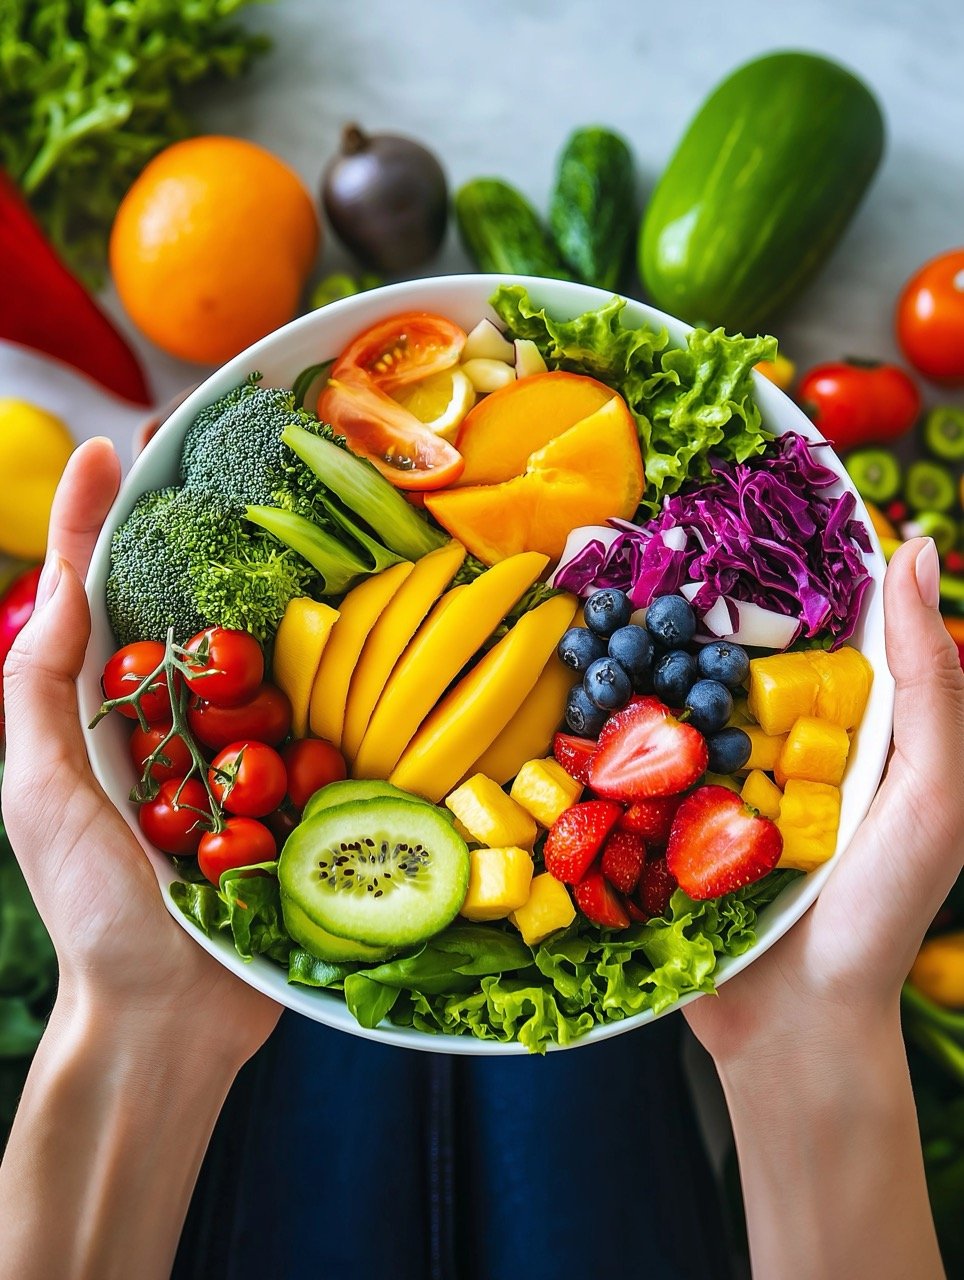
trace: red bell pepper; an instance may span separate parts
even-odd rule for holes
[[[153,402],[142,368],[130,346],[82,285],[66,267],[46,239],[15,184],[0,169],[0,337],[44,353],[68,363],[120,397],[146,406]]]
[[[8,653],[17,635],[30,617],[34,609],[41,568],[38,566],[27,571],[15,579],[0,597],[0,677]],[[0,679],[0,730],[2,730],[3,685]]]

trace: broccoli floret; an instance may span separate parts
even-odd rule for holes
[[[145,494],[113,537],[106,595],[109,620],[120,644],[139,639],[164,639],[170,626],[181,643],[205,626],[212,624],[249,631],[263,641],[273,635],[291,597],[308,593],[318,577],[309,564],[272,537],[248,524],[239,510],[217,498],[203,496],[186,489],[170,488]]]

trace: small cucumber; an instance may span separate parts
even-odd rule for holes
[[[455,195],[454,206],[458,227],[465,249],[480,271],[489,273],[530,275],[562,279],[573,279],[561,259],[551,237],[533,209],[519,192],[502,180],[491,178],[477,178],[463,185]]]
[[[621,280],[637,224],[634,167],[631,151],[623,138],[602,127],[587,127],[575,131],[568,140],[559,158],[555,185],[550,204],[549,224],[562,258],[580,281],[614,291]]]

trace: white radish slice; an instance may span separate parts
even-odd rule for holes
[[[659,534],[664,545],[668,550],[675,551],[681,551],[685,550],[688,536],[686,530],[679,526],[674,527],[662,530]]]
[[[572,530],[569,534],[558,564],[549,580],[549,586],[554,585],[556,575],[584,550],[589,543],[600,542],[606,551],[620,535],[619,531],[607,526],[583,526]]]
[[[478,357],[464,361],[460,367],[471,382],[476,391],[480,393],[490,393],[508,385],[516,380],[516,371],[514,367],[498,359]]]
[[[702,582],[690,582],[680,585],[679,592],[687,601],[691,602],[702,588],[705,584]]]
[[[726,598],[721,596],[701,618],[702,627],[716,638],[727,640],[750,647],[783,650],[796,638],[800,625],[797,619],[765,608],[754,603]],[[732,626],[728,604],[737,611],[738,621],[736,627]]]
[[[517,377],[522,378],[547,372],[547,365],[534,341],[525,339],[516,339],[514,343],[515,353],[515,366]]]
[[[467,361],[479,358],[498,360],[507,363],[515,362],[516,352],[513,343],[506,339],[497,326],[485,317],[473,329],[468,335],[462,351],[462,360]]]

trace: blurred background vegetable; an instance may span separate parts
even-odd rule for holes
[[[45,551],[47,527],[54,491],[73,448],[73,440],[63,421],[43,409],[21,400],[0,399],[0,476],[4,477],[0,490],[0,552],[29,561],[41,559]]]
[[[964,247],[944,253],[924,264],[907,283],[898,301],[896,317],[897,338],[906,357],[925,377],[950,386],[964,385]]]

